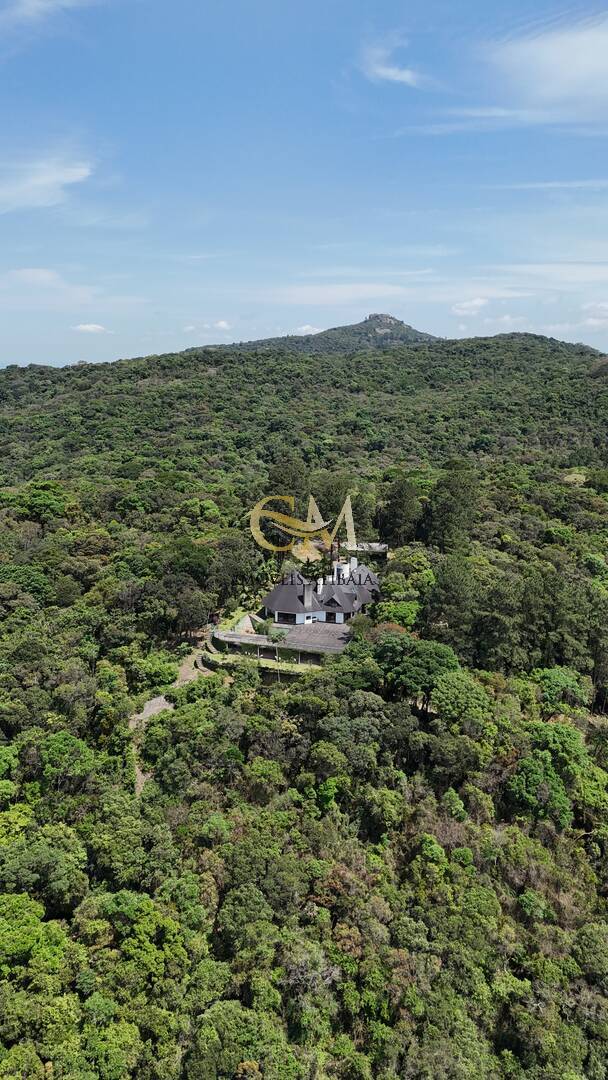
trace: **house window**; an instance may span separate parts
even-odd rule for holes
[[[296,624],[296,617],[295,613],[277,612],[277,622],[284,624]]]
[[[329,623],[336,623],[336,614],[337,613],[328,611],[326,614],[326,622]]]

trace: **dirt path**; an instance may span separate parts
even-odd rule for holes
[[[152,717],[164,710],[173,710],[174,706],[164,695],[158,695],[146,701],[140,712],[131,716],[128,723],[129,729],[133,734],[135,765],[135,793],[138,797],[143,789],[145,782],[153,777],[151,773],[146,773],[142,770],[139,758],[138,749],[147,721]],[[186,656],[180,665],[177,678],[172,686],[178,688],[183,686],[203,675],[207,676],[212,674],[211,670],[196,665],[196,660],[200,658],[201,652],[200,644],[191,653]]]

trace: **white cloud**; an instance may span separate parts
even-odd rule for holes
[[[584,303],[581,308],[584,315],[582,322],[583,325],[592,329],[602,329],[608,326],[608,302],[604,301],[597,301]]]
[[[44,267],[24,267],[0,273],[0,309],[12,311],[26,311],[31,313],[43,311],[67,311],[73,318],[77,311],[107,313],[131,308],[146,302],[143,297],[129,294],[122,289],[118,294],[110,294],[100,286],[72,282],[67,280],[55,270]]]
[[[459,254],[459,249],[454,247],[450,247],[444,244],[405,244],[395,248],[387,248],[384,253],[388,255],[409,257],[410,256],[425,258],[443,257],[451,256]]]
[[[520,326],[527,324],[528,320],[523,316],[516,316],[509,314],[504,314],[504,315],[492,317],[488,317],[483,320],[484,325],[506,327]]]
[[[530,190],[548,191],[553,190],[601,190],[608,189],[608,179],[587,179],[585,180],[557,180],[533,182],[527,182],[499,185],[492,185],[502,190],[519,190],[523,191]]]
[[[551,337],[560,337],[562,334],[567,336],[581,327],[581,323],[562,322],[560,323],[547,324],[539,327],[539,332]]]
[[[208,253],[190,254],[175,256],[177,259],[185,261],[205,261],[212,260],[223,257],[223,253],[219,252],[212,252]]]
[[[554,114],[549,110],[541,110],[528,108],[483,107],[461,107],[444,109],[439,115],[443,118],[420,124],[413,124],[400,128],[394,133],[396,137],[411,134],[438,136],[473,131],[482,133],[487,131],[504,130],[554,122]]]
[[[101,324],[91,323],[81,323],[72,327],[72,330],[83,333],[94,334],[107,334],[114,333]]]
[[[431,276],[408,280],[408,284],[389,283],[381,281],[367,282],[331,282],[319,281],[309,284],[302,283],[253,288],[244,292],[241,297],[251,303],[268,303],[303,305],[323,307],[327,306],[344,307],[381,303],[383,310],[390,311],[391,302],[418,304],[435,303],[451,306],[465,305],[464,314],[476,313],[491,300],[508,301],[534,296],[537,291],[536,282],[523,289],[518,282],[512,282],[502,273],[496,273],[491,276],[485,267],[479,274],[464,278],[460,276],[438,278]]]
[[[85,6],[90,0],[14,0],[0,11],[0,25],[15,25],[39,22],[63,11]]]
[[[608,262],[575,262],[558,261],[554,262],[506,264],[496,268],[504,272],[518,275],[521,280],[530,279],[553,288],[560,287],[574,287],[585,285],[608,283]]]
[[[309,324],[304,325],[296,328],[295,333],[298,335],[311,335],[316,334],[321,332],[321,328],[316,327]]]
[[[83,228],[105,229],[119,231],[136,231],[144,229],[150,224],[150,217],[144,210],[128,211],[116,210],[112,208],[74,202],[67,200],[62,207],[62,218],[68,225]]]
[[[279,303],[315,305],[339,305],[379,299],[402,298],[408,294],[408,290],[398,285],[378,283],[367,283],[352,282],[344,283],[281,286],[270,290],[270,298]]]
[[[42,158],[18,162],[8,162],[0,165],[0,213],[36,208],[55,206],[65,201],[69,187],[87,180],[93,172],[91,163],[87,161],[56,156]]]
[[[66,310],[85,307],[90,309],[97,301],[101,291],[97,287],[71,283],[67,281],[56,271],[46,268],[35,267],[14,269],[0,275],[0,304],[5,307],[23,310]]]
[[[608,319],[608,302],[604,301],[600,301],[596,302],[586,303],[582,305],[582,310],[589,313],[590,316],[593,316]]]
[[[368,79],[373,82],[380,82],[384,81],[406,85],[412,88],[422,88],[431,82],[419,72],[411,68],[401,66],[393,59],[396,49],[408,44],[402,37],[392,37],[390,44],[373,44],[364,48],[361,60],[361,70]]]
[[[539,126],[556,126],[585,135],[605,135],[608,131],[606,112],[608,104],[608,13],[600,16],[550,26],[546,25],[507,40],[487,42],[478,49],[478,59],[488,68],[495,101],[474,106],[446,108],[434,120],[400,129],[396,135],[410,134],[444,135],[468,131],[480,132]],[[559,181],[545,183],[541,187],[603,188],[607,184],[590,181]]]
[[[357,266],[340,265],[317,267],[299,272],[298,277],[307,278],[344,277],[366,277],[369,273],[369,264]],[[415,279],[428,277],[434,273],[433,268],[427,268],[412,270],[376,268],[376,272],[384,276]]]
[[[608,101],[608,17],[603,15],[598,19],[580,21],[566,26],[538,31],[517,39],[496,44],[490,49],[489,58],[503,76],[511,92],[528,106],[553,109],[564,118],[577,122],[598,119]]]
[[[182,333],[188,333],[213,330],[217,330],[222,332],[226,332],[232,329],[231,324],[225,320],[219,320],[213,323],[206,322],[195,324],[187,324],[182,329]]]
[[[462,316],[469,315],[475,315],[479,313],[482,308],[486,306],[488,302],[487,298],[478,297],[467,301],[465,301],[454,304],[451,309],[454,314]]]

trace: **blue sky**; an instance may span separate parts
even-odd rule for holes
[[[448,337],[530,330],[608,349],[608,9],[471,0],[463,11],[444,1],[309,0],[303,5],[283,0],[5,0],[0,5],[0,365],[97,361],[326,327],[358,320],[371,311],[390,312],[423,329]]]

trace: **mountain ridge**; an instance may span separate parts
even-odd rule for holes
[[[376,352],[386,354],[398,348],[451,347],[458,343],[462,348],[477,345],[482,349],[490,342],[520,343],[544,343],[551,346],[558,345],[579,355],[582,350],[590,356],[598,357],[598,366],[605,355],[602,351],[583,342],[573,342],[525,331],[515,331],[458,338],[442,337],[418,330],[392,315],[372,313],[358,323],[335,327],[304,335],[289,335],[238,342],[194,345],[161,353],[117,357],[107,361],[82,361],[57,365],[33,362],[29,364],[8,364],[0,369],[0,377],[5,373],[31,370],[62,371],[109,367],[117,365],[150,363],[171,358],[177,359],[200,358],[211,355],[226,356],[232,353],[288,353],[305,356],[345,356]]]
[[[239,343],[239,348],[288,348],[294,351],[315,353],[322,352],[334,352],[365,349],[374,349],[383,350],[393,345],[414,344],[438,340],[434,335],[419,330],[392,315],[384,313],[372,313],[358,323],[328,328],[314,333],[289,335],[268,338]]]

